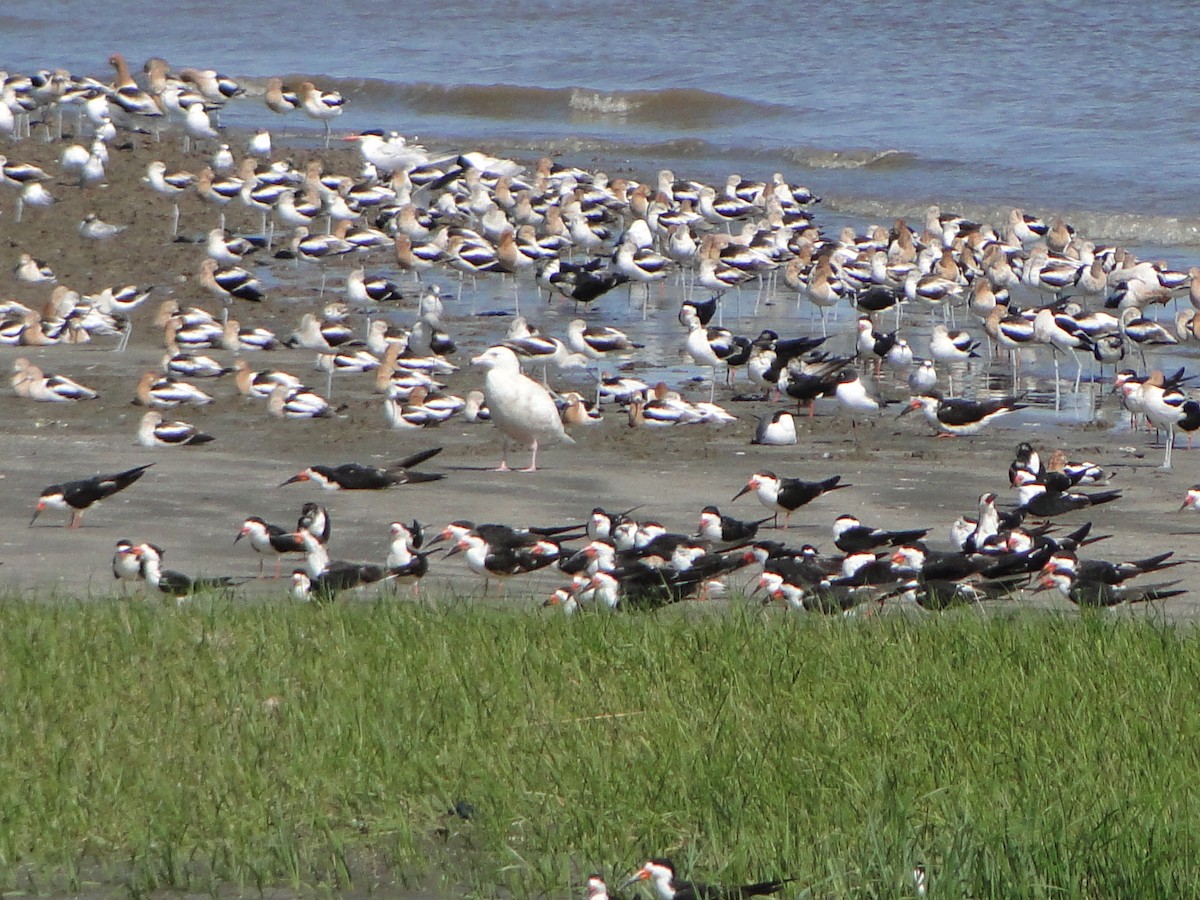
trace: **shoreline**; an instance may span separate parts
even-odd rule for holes
[[[1112,506],[1064,517],[1065,526],[1093,518],[1096,531],[1116,535],[1095,549],[1104,557],[1137,558],[1167,547],[1183,554],[1187,540],[1169,534],[1187,527],[1187,516],[1168,517],[1192,482],[1190,455],[1180,447],[1174,472],[1160,472],[1139,462],[1156,458],[1141,435],[1064,426],[1049,418],[1001,424],[974,438],[935,439],[918,415],[899,420],[889,411],[848,437],[847,420],[822,401],[816,420],[797,419],[802,442],[794,448],[751,447],[754,418],[786,404],[751,402],[727,404],[739,420],[730,426],[632,430],[618,409],[607,409],[602,425],[574,431],[579,447],[544,449],[544,470],[533,476],[492,474],[500,446],[494,428],[452,422],[415,433],[389,431],[367,375],[335,378],[333,402],[347,406],[335,420],[277,421],[218,378],[212,407],[166,411],[217,437],[204,447],[152,451],[132,446],[141,408],[130,405],[139,373],[155,368],[163,353],[159,334],[148,324],[161,300],[222,310],[194,277],[204,246],[170,238],[170,202],[140,183],[151,158],[195,171],[210,154],[183,154],[173,133],[159,141],[137,134],[120,137],[112,149],[106,188],[83,190],[52,180],[57,203],[48,210],[27,209],[20,225],[13,223],[14,191],[0,193],[7,246],[0,259],[7,295],[37,308],[51,288],[17,283],[9,273],[21,251],[48,262],[62,283],[84,293],[129,283],[159,286],[136,313],[128,351],[111,353],[112,338],[96,338],[89,346],[0,347],[0,366],[26,355],[47,371],[64,373],[101,391],[101,399],[68,406],[21,401],[8,390],[0,400],[3,511],[14,524],[0,539],[0,585],[104,595],[115,540],[151,540],[167,548],[166,566],[191,574],[255,574],[257,556],[232,540],[246,515],[290,526],[306,499],[326,503],[334,519],[333,554],[351,560],[383,558],[389,521],[417,519],[433,530],[456,518],[524,525],[583,521],[594,506],[624,509],[642,502],[672,530],[694,532],[701,507],[713,503],[737,518],[760,518],[764,510],[751,497],[730,503],[751,472],[763,468],[811,480],[837,474],[856,486],[804,509],[797,519],[804,527],[766,536],[830,546],[829,524],[846,511],[879,528],[929,526],[934,546],[945,546],[947,528],[960,514],[974,515],[978,494],[992,489],[1007,497],[1005,473],[1015,444],[1022,439],[1119,468],[1124,497]],[[673,316],[682,295],[676,284],[651,288],[649,321],[641,322],[638,296],[619,288],[581,313],[589,320],[637,330],[649,347],[627,366],[651,383],[664,379],[697,400],[709,393],[678,356],[683,336]],[[324,297],[318,296],[319,269],[261,255],[247,267],[267,275],[267,300],[260,305],[235,301],[229,314],[284,335],[339,291],[349,265],[332,264]],[[446,449],[423,469],[449,473],[443,481],[379,492],[344,493],[275,485],[313,463],[386,462],[435,445]],[[513,312],[511,286],[486,277],[447,304],[446,325],[459,341],[458,372],[445,379],[448,390],[462,395],[483,382],[467,360],[501,335],[510,318],[476,315],[494,309]],[[86,513],[78,532],[60,528],[66,514],[43,513],[34,529],[24,527],[39,491],[48,484],[151,462],[157,463],[138,484]],[[730,313],[750,311],[752,296],[736,300],[725,323],[744,333],[775,326],[784,336],[812,331],[813,319],[788,294],[769,294],[758,318],[736,320]],[[569,301],[535,301],[531,284],[523,283],[520,310],[555,334],[576,314]],[[283,350],[246,355],[253,367],[280,367],[296,372],[323,392],[324,375],[314,372],[311,352]],[[400,307],[365,311],[412,323],[415,282],[397,275],[388,251],[362,260],[367,269],[400,281],[410,299]],[[180,196],[181,235],[201,234],[215,225],[216,212],[190,193]],[[83,242],[74,227],[88,210],[130,229],[108,242]],[[31,139],[10,145],[10,157],[56,170],[59,147]],[[351,147],[323,152],[292,147],[297,167],[318,156],[334,171],[356,170],[358,157]],[[478,589],[460,562],[435,557],[426,588],[446,577],[452,590]],[[546,573],[512,582],[511,593],[542,598],[561,582]],[[259,216],[234,204],[226,209],[231,229],[256,228]],[[553,384],[587,392],[591,375],[567,372]],[[458,286],[453,274],[434,274],[448,298]],[[889,381],[884,390],[896,400],[908,395],[902,381]],[[1186,597],[1167,606],[1190,618],[1194,601]],[[831,334],[849,328],[844,309]],[[1106,418],[1120,422],[1119,411],[1107,406]]]

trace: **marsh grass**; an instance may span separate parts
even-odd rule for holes
[[[242,605],[214,598],[179,608],[134,603],[3,602],[0,610],[0,888],[46,891],[100,881],[139,894],[158,888],[264,890],[273,885],[359,891],[421,887],[451,894],[569,895],[589,870],[620,878],[649,855],[673,854],[682,870],[719,881],[790,874],[792,896],[912,896],[911,869],[919,861],[930,873],[930,896],[1015,897],[1185,896],[1199,893],[1200,637],[1194,629],[1104,615],[888,616],[862,620],[766,615],[745,608],[669,610],[660,615],[563,617],[465,604]],[[447,813],[458,800],[475,808],[469,821]]]

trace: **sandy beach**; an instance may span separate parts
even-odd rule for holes
[[[800,443],[792,448],[751,446],[755,418],[779,407],[773,402],[726,402],[748,389],[744,375],[732,391],[719,387],[717,396],[739,419],[734,425],[632,430],[618,407],[607,407],[603,424],[575,429],[576,447],[545,447],[537,474],[496,473],[500,441],[493,426],[453,420],[435,429],[390,431],[369,375],[337,376],[332,399],[341,409],[331,420],[283,421],[268,416],[263,403],[240,397],[230,376],[203,384],[218,399],[208,407],[167,410],[167,418],[186,418],[217,439],[206,446],[151,450],[134,445],[141,407],[131,404],[139,374],[157,368],[163,354],[162,335],[151,321],[162,300],[202,306],[220,315],[221,305],[195,279],[205,249],[198,241],[217,221],[218,212],[190,192],[180,196],[180,238],[170,235],[171,203],[141,183],[151,159],[194,172],[208,160],[209,152],[181,153],[177,136],[121,135],[112,147],[105,186],[85,190],[51,179],[56,205],[14,221],[16,190],[0,187],[0,276],[4,296],[38,308],[50,294],[51,286],[20,284],[11,273],[22,251],[47,262],[61,283],[84,294],[132,283],[156,290],[133,315],[133,337],[127,352],[111,352],[116,339],[99,337],[84,346],[0,347],[5,367],[21,356],[97,389],[100,399],[74,404],[37,403],[5,391],[0,401],[0,502],[8,527],[0,537],[0,584],[43,597],[55,593],[105,598],[115,591],[109,565],[116,539],[150,540],[167,550],[167,566],[191,574],[254,576],[259,568],[256,553],[232,541],[246,515],[290,526],[307,499],[324,503],[334,519],[332,555],[348,560],[383,560],[390,521],[415,519],[436,530],[452,519],[526,524],[581,523],[593,507],[639,510],[677,531],[694,531],[701,507],[714,502],[729,514],[752,520],[766,513],[751,495],[729,502],[753,471],[764,469],[811,480],[839,474],[854,487],[820,499],[794,516],[792,530],[769,535],[833,550],[828,528],[837,514],[851,513],[880,528],[930,527],[935,545],[946,545],[948,526],[960,515],[974,515],[978,494],[991,489],[1012,505],[1005,472],[1019,439],[1110,467],[1124,496],[1116,503],[1061,518],[1067,526],[1090,520],[1110,539],[1089,549],[1106,559],[1130,559],[1170,549],[1189,556],[1191,520],[1174,512],[1194,479],[1192,455],[1178,448],[1173,471],[1159,470],[1160,453],[1145,435],[1110,429],[1124,416],[1111,398],[1088,426],[1014,417],[972,438],[936,439],[919,414],[898,418],[899,405],[854,429],[829,401],[818,402],[816,419],[799,418]],[[629,329],[648,328],[647,350],[632,357],[625,368],[649,381],[667,380],[694,399],[707,399],[708,385],[680,382],[690,371],[679,356],[685,332],[672,322],[681,296],[676,285],[651,290],[655,314],[645,326],[623,287],[584,313],[588,319]],[[264,250],[249,267],[268,285],[266,302],[233,302],[229,315],[285,336],[340,291],[350,264],[331,264],[324,298],[317,268],[274,259]],[[471,312],[512,309],[512,284],[492,277],[447,303],[445,326],[458,341],[457,372],[446,378],[447,390],[462,395],[483,383],[468,359],[501,337],[510,319]],[[383,463],[431,446],[444,449],[422,469],[446,474],[441,481],[374,492],[326,492],[311,484],[279,485],[311,463]],[[66,514],[48,510],[26,528],[40,489],[49,484],[147,463],[156,464],[135,486],[85,513],[82,529],[64,529]],[[292,370],[323,393],[325,375],[314,370],[311,351],[285,349],[247,355],[252,367]],[[522,314],[558,335],[575,312],[561,297],[548,306],[527,278],[521,285]],[[458,559],[436,556],[424,587],[477,593],[482,585]],[[37,164],[56,174],[62,146],[35,138],[6,146],[10,160]],[[362,260],[368,271],[404,281],[410,299],[390,316],[411,325],[418,285],[396,272],[389,249]],[[793,314],[794,294],[780,292],[763,311],[790,326],[785,336],[811,332],[807,308]],[[327,152],[290,147],[297,168],[319,154],[329,171],[356,172],[358,153],[339,147]],[[88,211],[129,230],[108,241],[83,241],[76,228]],[[543,598],[560,580],[551,572],[511,581],[508,596]],[[256,232],[259,216],[235,203],[226,208],[230,231]],[[287,578],[247,583],[246,595],[284,598]],[[580,372],[550,378],[555,387],[588,390],[590,375]],[[1192,615],[1196,600],[1188,596],[1167,605],[1170,615]],[[753,337],[763,326],[749,317],[732,321],[725,324]],[[855,317],[844,309],[834,328],[846,342]],[[883,389],[894,399],[908,396],[903,380],[884,380]],[[453,272],[435,276],[448,294],[459,289]],[[1194,568],[1187,565],[1169,574],[1195,584]],[[358,328],[373,311],[360,309],[349,320]],[[1042,594],[1032,602],[1066,605],[1060,598]]]

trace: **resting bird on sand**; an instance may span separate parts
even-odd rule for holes
[[[510,441],[532,447],[531,465],[523,471],[536,472],[537,451],[540,443],[552,439],[570,443],[575,443],[565,431],[555,403],[546,388],[521,373],[518,358],[511,349],[501,346],[494,346],[472,360],[473,364],[485,368],[484,394],[491,417],[504,436],[502,459],[497,471],[508,471],[507,454]]]

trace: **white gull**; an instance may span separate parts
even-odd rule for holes
[[[535,472],[538,444],[551,439],[574,444],[573,438],[566,434],[555,403],[546,388],[521,373],[518,358],[508,347],[494,346],[473,359],[471,363],[485,368],[484,394],[491,417],[504,436],[502,459],[498,471],[508,471],[507,454],[509,441],[532,447],[531,465],[523,471]]]

